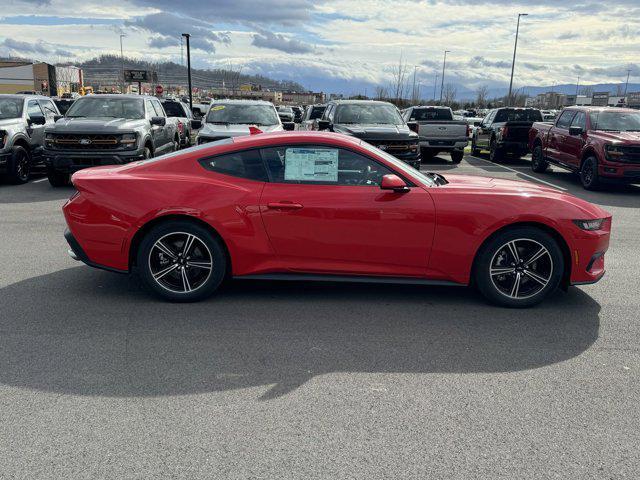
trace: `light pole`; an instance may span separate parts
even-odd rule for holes
[[[436,99],[437,87],[437,82],[439,75],[436,71],[434,83],[433,99],[434,103]]]
[[[120,38],[121,60],[121,72],[122,76],[121,93],[124,94],[125,92],[125,83],[124,66],[123,45],[123,37],[126,37],[126,34],[121,33],[119,36]]]
[[[519,32],[519,25],[521,16],[527,16],[527,13],[519,13],[518,15],[515,41],[514,45],[514,49],[512,65],[510,82],[508,96],[508,101],[510,106],[511,102],[512,90],[513,83],[513,79],[515,63],[516,58],[517,44]]]
[[[578,75],[576,86],[576,100],[577,102],[577,98],[579,90],[579,84],[580,78]]]
[[[415,103],[416,93],[416,76],[417,66],[414,66],[413,80],[412,95],[412,102]]]
[[[443,90],[444,86],[444,82],[446,63],[446,59],[447,53],[451,52],[446,50],[444,52],[443,64],[443,68],[441,80],[440,100],[439,103],[442,103]]]
[[[626,102],[626,98],[628,86],[630,74],[631,69],[628,69],[627,72],[627,76],[626,80],[624,94],[625,100]]]
[[[191,111],[193,106],[192,89],[191,65],[190,58],[190,34],[186,33],[181,34],[186,40],[187,60],[188,78],[189,100],[189,104]]]

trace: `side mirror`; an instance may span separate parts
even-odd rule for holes
[[[293,122],[282,122],[283,129],[287,131],[291,131],[295,130],[295,123]]]
[[[318,130],[326,130],[330,129],[331,124],[330,123],[328,120],[319,120],[318,123]]]
[[[394,174],[387,174],[382,177],[380,188],[383,190],[391,190],[397,193],[405,193],[411,190],[409,188],[404,181],[398,176]]]
[[[200,129],[202,126],[202,121],[200,120],[191,120],[191,128],[195,130]]]
[[[165,117],[155,116],[153,117],[152,117],[150,121],[151,125],[164,126],[166,125],[166,119]]]
[[[29,125],[45,125],[46,123],[46,118],[42,115],[31,115],[28,120]]]
[[[583,134],[584,132],[582,128],[583,127],[575,126],[571,126],[569,129],[569,134],[572,136],[578,136]]]
[[[407,122],[407,125],[411,131],[418,133],[419,133],[419,125],[418,123],[414,121],[409,121],[411,122]]]
[[[65,117],[62,115],[54,115],[54,122],[56,122],[61,119]]]

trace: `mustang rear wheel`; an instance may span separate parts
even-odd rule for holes
[[[176,221],[156,226],[142,240],[137,257],[137,264],[143,281],[155,293],[166,300],[187,302],[201,300],[211,295],[218,287],[224,278],[226,270],[226,257],[223,249],[218,240],[214,238],[207,229],[189,221]]]
[[[494,237],[486,244],[478,255],[474,271],[476,283],[481,293],[492,303],[510,307],[525,307],[537,304],[558,287],[564,271],[564,262],[562,253],[555,239],[543,231],[533,227],[517,227],[503,232]]]

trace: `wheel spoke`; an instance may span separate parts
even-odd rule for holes
[[[540,258],[544,255],[548,253],[545,247],[540,247],[540,248],[530,259],[525,262],[525,266],[527,266],[534,262]]]
[[[172,252],[170,248],[165,245],[161,240],[160,240],[156,242],[155,246],[164,253],[173,259],[177,259],[177,255]]]
[[[490,272],[492,276],[508,274],[515,272],[515,268],[511,267],[501,268],[503,267],[500,267],[496,268],[492,268]]]
[[[192,267],[205,269],[209,270],[213,267],[212,266],[211,262],[208,262],[188,261],[186,266]]]
[[[153,275],[156,280],[159,280],[166,275],[171,272],[175,270],[178,266],[177,264],[173,264],[168,267],[154,274]]]
[[[183,288],[185,292],[190,292],[191,290],[191,286],[189,282],[189,280],[187,276],[186,269],[182,268],[181,270],[181,274],[182,278]]]
[[[516,245],[514,241],[512,241],[507,244],[507,246],[510,252],[516,263],[520,261],[520,260]]]
[[[536,273],[529,270],[525,270],[523,273],[539,283],[544,287],[545,286],[546,286],[549,280],[541,276]]]
[[[516,273],[516,277],[510,294],[511,297],[517,298],[520,286],[521,276],[520,272]]]
[[[186,257],[188,253],[192,246],[195,239],[195,235],[187,234],[187,240],[185,241],[182,253],[183,257]]]

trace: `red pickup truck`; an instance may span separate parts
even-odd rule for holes
[[[640,110],[606,107],[570,107],[563,110],[554,123],[535,122],[529,132],[529,146],[532,152],[532,171],[537,172],[544,172],[550,163],[578,173],[585,189],[596,189],[602,182],[611,181],[629,183],[640,183]]]

